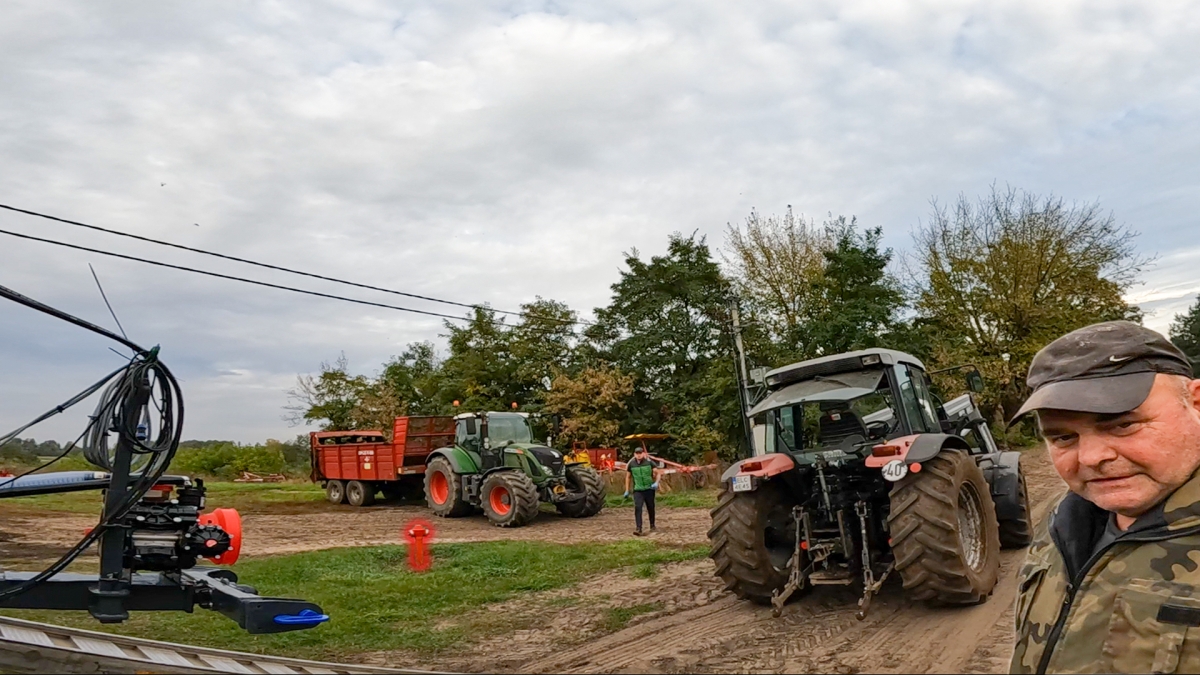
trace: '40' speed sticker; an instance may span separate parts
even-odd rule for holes
[[[909,471],[907,466],[902,460],[893,460],[882,466],[882,474],[885,479],[892,482],[898,481],[905,477]]]

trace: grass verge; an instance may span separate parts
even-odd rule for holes
[[[434,568],[423,574],[411,573],[406,566],[406,548],[397,546],[337,549],[243,561],[236,566],[241,582],[255,586],[263,595],[303,598],[320,604],[333,620],[313,630],[258,636],[244,634],[233,622],[214,613],[197,609],[196,613],[135,613],[130,621],[118,627],[101,626],[83,612],[3,611],[10,616],[141,637],[228,649],[336,661],[358,653],[380,650],[410,650],[427,655],[490,636],[467,631],[449,621],[485,604],[503,601],[522,593],[566,587],[600,573],[619,568],[650,566],[704,557],[705,547],[670,548],[643,541],[572,545],[511,541],[433,546]],[[621,626],[634,616],[654,608],[627,614],[632,608],[606,618],[606,625]],[[510,628],[501,624],[493,629],[497,635]]]
[[[659,493],[655,499],[656,506],[679,508],[706,508],[710,509],[716,506],[720,491],[712,487],[698,490],[688,490],[665,493]],[[613,494],[609,493],[606,497],[605,508],[612,508],[633,507],[633,502],[632,496],[627,498],[620,493]]]

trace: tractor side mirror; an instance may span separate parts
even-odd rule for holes
[[[971,370],[966,376],[968,388],[975,393],[982,393],[985,387],[983,379],[978,370]]]
[[[552,433],[556,438],[560,435],[561,431],[562,420],[561,415],[557,414],[553,414],[551,418],[552,424]]]
[[[468,436],[474,436],[478,434],[478,427],[476,419],[472,418],[466,418],[465,423],[466,431]]]

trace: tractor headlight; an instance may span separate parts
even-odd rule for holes
[[[881,363],[881,357],[877,354],[865,355],[867,356],[862,357],[861,362],[863,366],[868,366],[877,365]]]

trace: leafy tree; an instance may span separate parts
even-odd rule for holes
[[[807,322],[824,303],[822,288],[827,253],[833,250],[835,241],[830,229],[796,216],[790,205],[783,216],[763,216],[754,210],[747,218],[744,229],[731,224],[727,226],[725,250],[722,255],[731,272],[738,292],[755,318],[766,326],[768,340],[783,345],[790,345],[799,355],[812,355],[816,351],[808,345],[809,334],[805,329]]]
[[[905,301],[900,284],[885,270],[892,257],[891,249],[880,249],[882,227],[870,228],[860,235],[856,228],[857,222],[840,217],[828,227],[835,240],[834,246],[823,253],[825,264],[818,286],[821,302],[804,326],[820,354],[833,354],[871,347],[884,346],[882,337],[894,329],[898,313]]]
[[[1024,379],[1033,355],[1045,344],[1069,331],[1094,322],[1115,319],[1141,320],[1138,310],[1121,297],[1145,262],[1135,256],[1132,241],[1137,234],[1116,223],[1112,216],[1101,213],[1097,205],[1070,205],[1052,195],[1044,198],[1010,188],[1001,192],[994,188],[988,196],[972,202],[962,195],[951,210],[935,204],[931,219],[917,230],[915,259],[921,273],[916,283],[917,311],[924,323],[931,367],[975,363],[990,386],[981,402],[989,413],[1008,419],[1030,393]]]
[[[613,298],[609,306],[596,310],[597,324],[588,328],[589,358],[607,362],[637,377],[624,431],[667,431],[678,438],[669,451],[684,459],[715,449],[731,457],[738,442],[741,421],[737,412],[737,390],[733,379],[732,358],[725,333],[730,285],[716,264],[704,239],[671,235],[666,254],[643,261],[636,250],[627,254],[620,280],[612,286]],[[717,434],[696,434],[701,429],[717,430]]]
[[[1169,335],[1174,344],[1184,352],[1192,363],[1193,368],[1200,372],[1200,295],[1185,314],[1176,315],[1169,329]]]
[[[594,367],[585,367],[574,377],[561,372],[553,380],[552,387],[546,396],[545,412],[561,415],[563,419],[560,438],[564,447],[576,441],[582,442],[591,447],[612,447],[621,441],[621,424],[627,412],[627,402],[634,389],[634,377],[609,366],[602,365]]]
[[[521,305],[522,319],[510,329],[489,310],[477,310],[471,322],[465,326],[446,324],[450,354],[442,364],[442,381],[439,398],[442,407],[456,399],[467,410],[505,410],[514,402],[523,407],[540,407],[545,395],[544,378],[551,378],[556,370],[566,368],[571,360],[576,338],[574,330],[576,314],[563,303],[539,298],[534,302]]]
[[[297,387],[287,393],[290,401],[285,418],[294,424],[309,424],[323,419],[322,430],[349,430],[363,428],[357,425],[364,417],[361,408],[364,396],[372,396],[368,391],[374,385],[369,379],[359,375],[351,375],[348,370],[348,361],[343,353],[333,364],[321,363],[321,373],[315,377],[307,375],[297,377]]]

